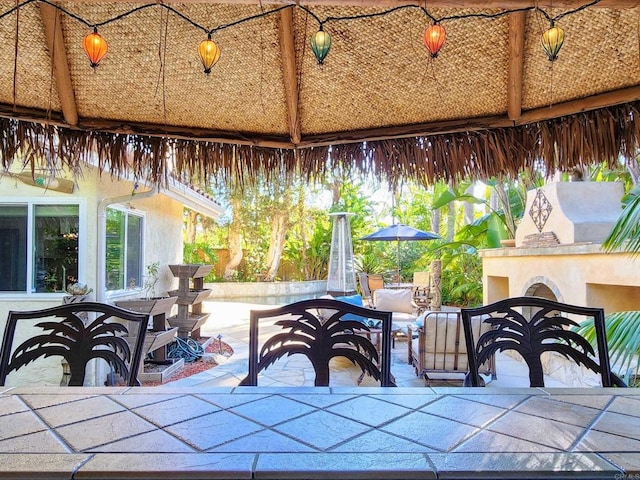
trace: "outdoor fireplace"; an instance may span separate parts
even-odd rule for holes
[[[515,247],[486,250],[482,251],[484,298],[485,304],[509,297],[524,296],[537,296],[575,305],[603,307],[606,314],[619,311],[640,310],[640,260],[623,253],[605,253],[600,247],[621,211],[622,184],[612,182],[557,182],[528,192],[525,214],[516,232]],[[576,374],[567,372],[568,376]]]

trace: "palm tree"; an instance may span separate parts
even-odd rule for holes
[[[513,310],[509,309],[503,312],[495,313],[505,313],[504,317],[495,317],[485,320],[495,328],[480,336],[476,348],[478,355],[478,365],[485,363],[498,351],[515,350],[522,356],[529,369],[530,386],[535,387],[544,387],[543,372],[541,357],[542,352],[556,352],[595,371],[599,371],[599,365],[587,355],[594,355],[594,350],[587,340],[574,331],[563,328],[578,326],[573,320],[557,315],[546,316],[549,310],[541,309],[534,314],[529,321],[521,314]]]
[[[304,312],[299,319],[278,321],[274,323],[289,331],[274,335],[262,347],[257,371],[261,371],[274,363],[280,358],[296,354],[303,354],[311,361],[315,372],[315,386],[329,386],[329,361],[335,357],[345,357],[375,379],[380,381],[380,371],[373,361],[378,362],[378,353],[370,340],[361,335],[353,334],[355,330],[369,330],[363,323],[353,320],[340,320],[341,312],[336,313],[323,323],[313,315]]]
[[[125,378],[129,376],[129,370],[123,358],[129,359],[131,354],[128,343],[125,338],[116,335],[120,333],[128,333],[127,327],[117,322],[108,323],[104,321],[112,315],[108,314],[101,315],[94,321],[86,327],[81,319],[73,313],[68,313],[61,322],[40,322],[35,326],[51,333],[36,336],[27,340],[17,347],[12,356],[6,372],[16,370],[41,357],[61,356],[68,362],[70,369],[69,386],[82,386],[84,382],[86,366],[89,361],[94,358],[102,358],[113,367],[116,372]]]

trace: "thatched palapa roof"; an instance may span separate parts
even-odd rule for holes
[[[634,156],[640,139],[640,0],[603,0],[589,3],[571,0],[448,0],[413,3],[399,0],[315,0],[259,2],[255,0],[187,0],[182,3],[135,1],[15,1],[0,0],[0,153],[4,168],[18,160],[36,168],[66,165],[75,170],[96,153],[101,167],[116,173],[128,170],[153,179],[162,179],[168,170],[197,175],[219,172],[236,179],[260,171],[317,177],[338,166],[373,173],[396,182],[408,177],[423,182],[469,174],[483,177],[512,173],[537,163],[553,169]],[[94,25],[109,43],[109,52],[95,71],[90,68],[81,41]],[[556,62],[550,62],[540,48],[540,37],[554,18],[567,37]],[[431,58],[422,41],[424,30],[435,19],[447,30],[447,40],[437,58]],[[221,58],[206,76],[195,51],[209,31],[221,50]],[[318,29],[320,20],[334,41],[323,65],[317,65],[308,41]]]

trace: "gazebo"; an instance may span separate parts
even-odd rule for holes
[[[129,171],[158,182],[172,172],[187,179],[217,172],[228,178],[250,179],[256,172],[297,174],[313,180],[336,168],[373,173],[396,184],[406,177],[424,183],[437,178],[486,177],[539,167],[549,171],[636,155],[639,140],[640,58],[640,1],[633,0],[454,0],[415,2],[400,0],[303,0],[239,1],[191,0],[185,2],[38,0],[0,1],[0,155],[5,169],[15,162],[37,169],[79,171],[87,160],[114,174]],[[98,56],[108,47],[105,57],[89,59],[87,53]]]

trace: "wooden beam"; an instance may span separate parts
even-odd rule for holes
[[[73,87],[71,79],[65,43],[64,36],[61,26],[61,11],[48,4],[39,2],[40,13],[44,27],[46,40],[48,48],[52,56],[53,70],[53,74],[57,88],[58,95],[65,121],[69,125],[76,125],[78,121],[78,114]]]
[[[182,4],[199,4],[203,5],[211,4],[246,5],[276,5],[299,4],[311,8],[315,6],[335,6],[378,7],[391,8],[406,5],[419,5],[428,8],[469,8],[486,10],[487,9],[517,9],[537,6],[543,8],[573,9],[589,3],[589,0],[428,0],[420,2],[413,0],[302,0],[298,2],[291,0],[181,0],[177,1],[163,1],[167,6],[175,3]],[[640,6],[640,0],[601,0],[599,3],[589,8],[602,8],[623,9],[634,8]],[[115,3],[146,4],[156,4],[158,0],[111,0]],[[68,0],[65,4],[81,3],[85,4],[104,3],[104,0]]]
[[[544,107],[524,112],[515,124],[522,125],[580,113],[601,108],[640,100],[640,86],[636,86],[585,98],[553,105],[549,107]]]
[[[524,43],[526,16],[526,12],[514,12],[509,14],[509,55],[508,78],[507,94],[508,100],[508,108],[507,115],[510,120],[515,120],[519,118],[521,113],[523,74],[524,54]]]
[[[247,132],[231,132],[166,125],[116,121],[101,119],[80,119],[76,127],[67,126],[59,113],[18,107],[8,104],[0,104],[0,117],[13,118],[20,120],[50,124],[80,130],[106,132],[120,134],[135,134],[183,139],[256,146],[272,148],[303,148],[410,137],[504,128],[528,124],[629,102],[640,101],[640,85],[591,97],[524,112],[516,123],[504,116],[488,117],[442,121],[429,123],[314,135],[302,138],[299,144],[294,144],[283,136],[269,135]]]
[[[292,143],[297,144],[301,141],[301,129],[299,115],[299,99],[296,55],[294,41],[293,14],[292,9],[289,8],[280,12],[279,33],[285,94],[287,109],[289,130]]]

